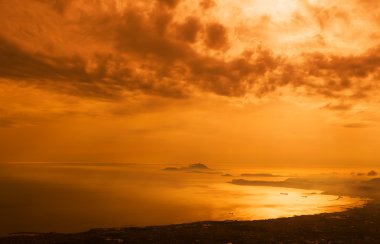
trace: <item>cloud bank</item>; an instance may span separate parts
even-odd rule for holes
[[[0,23],[2,27],[0,33],[0,80],[26,86],[31,86],[76,96],[110,100],[124,98],[128,92],[175,98],[185,98],[197,93],[210,93],[230,97],[240,97],[249,94],[260,97],[286,86],[295,89],[301,89],[304,95],[320,96],[342,101],[328,107],[334,109],[349,109],[349,105],[360,99],[370,99],[379,89],[378,81],[380,76],[379,36],[376,32],[379,24],[377,3],[370,1],[329,1],[291,1],[286,6],[280,1],[241,0],[231,4],[226,1],[189,1],[185,0],[133,1],[60,1],[40,0],[24,1],[0,1]]]

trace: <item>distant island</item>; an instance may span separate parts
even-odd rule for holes
[[[200,163],[196,163],[192,164],[187,165],[189,166],[175,167],[169,167],[163,168],[164,171],[179,172],[195,173],[206,174],[223,174],[223,173],[214,169],[209,168],[207,165]]]
[[[210,169],[207,165],[200,163],[193,163],[195,164],[191,164],[185,167],[167,167],[162,170],[173,171],[183,171],[200,170],[210,170]]]

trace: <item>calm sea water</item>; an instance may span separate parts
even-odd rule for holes
[[[223,220],[230,219],[247,220],[273,218],[305,214],[338,211],[365,203],[362,199],[346,197],[341,198],[331,195],[323,195],[319,190],[305,190],[268,187],[240,186],[227,183],[234,178],[242,178],[231,176],[223,176],[215,170],[209,173],[191,173],[183,171],[174,172],[162,170],[163,165],[111,164],[65,164],[32,163],[28,164],[0,164],[0,235],[15,232],[77,232],[99,227],[114,227],[156,225],[179,223],[208,220]],[[276,177],[275,180],[282,180],[286,177]],[[264,178],[260,176],[260,180],[269,180]],[[238,174],[236,168],[234,174]]]

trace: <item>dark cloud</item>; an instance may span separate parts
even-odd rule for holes
[[[342,125],[344,126],[342,127],[351,128],[364,128],[368,127],[368,124],[362,123],[347,123]]]
[[[313,76],[328,76],[340,78],[337,83],[331,83],[333,89],[343,89],[348,88],[352,85],[350,82],[349,78],[364,78],[378,70],[378,66],[380,62],[379,48],[375,48],[369,50],[362,55],[352,56],[346,56],[326,55],[319,53],[309,54],[307,58],[307,63],[308,73]]]
[[[227,46],[228,42],[228,34],[226,28],[222,25],[218,23],[212,23],[206,26],[206,33],[205,42],[207,47],[211,49],[221,49]]]
[[[331,104],[331,103],[323,107],[331,110],[350,110],[352,108],[352,104],[343,103],[335,104]]]
[[[259,49],[249,55],[243,54],[229,61],[203,54],[192,48],[190,44],[196,37],[201,28],[200,20],[191,17],[185,20],[185,24],[172,23],[172,12],[167,12],[159,8],[154,8],[148,15],[138,12],[132,8],[125,11],[123,17],[106,18],[102,25],[97,26],[95,33],[103,33],[108,31],[102,28],[113,27],[109,36],[114,37],[113,42],[120,55],[126,55],[134,59],[134,63],[138,63],[136,68],[147,72],[145,87],[156,86],[160,87],[167,82],[173,87],[179,87],[174,92],[185,93],[186,89],[193,87],[205,91],[227,96],[241,96],[248,92],[259,78],[277,67],[278,60],[268,49]],[[206,28],[207,46],[217,49],[227,45],[227,31],[221,24],[213,23]],[[175,27],[175,36],[181,35],[180,40],[173,38],[169,26]],[[161,25],[156,24],[164,15],[167,21],[163,21]],[[161,95],[165,95],[165,89],[161,89]],[[96,38],[103,38],[96,35]]]
[[[39,0],[40,2],[45,3],[49,5],[55,9],[58,13],[62,14],[66,13],[65,12],[69,7],[73,0]]]
[[[192,43],[196,41],[197,36],[201,29],[201,25],[198,19],[194,17],[190,17],[186,19],[184,23],[180,24],[178,27],[178,34],[179,38],[185,41],[190,42]]]
[[[206,10],[216,6],[216,3],[212,0],[201,0],[199,4],[202,9]]]
[[[377,46],[376,48],[372,48],[360,55],[351,56],[344,56],[328,55],[320,53],[307,54],[304,58],[304,63],[302,67],[305,73],[305,78],[315,78],[323,81],[323,83],[318,84],[308,83],[304,84],[321,94],[332,97],[340,97],[344,91],[350,91],[353,93],[351,98],[361,98],[367,96],[368,92],[377,87],[375,77],[379,75],[379,68],[380,60],[379,49]],[[368,82],[367,79],[371,79]]]
[[[380,62],[380,58],[378,48],[372,48],[361,54],[342,56],[327,54],[319,52],[302,54],[294,61],[281,57],[277,57],[277,66],[276,73],[271,71],[267,76],[265,82],[260,84],[260,89],[264,94],[275,90],[280,87],[289,86],[296,88],[304,88],[305,94],[313,96],[322,96],[333,100],[334,102],[329,103],[325,108],[333,110],[350,110],[353,106],[354,100],[365,100],[379,89],[377,82],[380,72],[379,68]]]
[[[122,66],[123,60],[115,58],[111,56],[103,56],[99,55],[94,57],[95,68],[88,70],[88,65],[84,59],[78,56],[66,57],[54,57],[37,53],[32,53],[25,50],[0,36],[0,77],[5,78],[26,84],[33,84],[45,88],[53,89],[59,92],[67,93],[73,95],[91,97],[103,99],[117,99],[121,97],[123,91],[127,90],[138,91],[150,94],[154,94],[171,97],[183,97],[185,88],[181,87],[178,89],[172,80],[168,81],[163,81],[158,84],[151,83],[144,77],[140,76],[133,71],[132,67]],[[108,72],[115,65],[117,69],[112,73]]]
[[[99,67],[96,71],[91,74],[87,73],[84,60],[79,57],[73,56],[69,58],[53,57],[37,53],[33,53],[23,50],[22,48],[0,36],[0,77],[12,80],[31,83],[44,87],[50,87],[48,86],[59,87],[64,92],[69,92],[80,95],[93,96],[102,98],[113,97],[118,95],[113,89],[107,90],[113,86],[104,82],[100,82],[105,73],[104,67]]]
[[[232,177],[232,175],[228,173],[225,173],[220,176],[227,177]]]
[[[179,0],[159,0],[157,1],[161,4],[163,4],[172,8],[173,8],[181,1]]]
[[[115,20],[121,23],[114,31],[115,40],[114,40],[117,50],[135,55],[135,58],[141,59],[143,58],[148,61],[152,61],[152,64],[157,65],[154,61],[161,61],[168,66],[168,63],[194,54],[190,47],[183,43],[169,38],[166,35],[166,28],[169,23],[167,20],[171,18],[169,13],[162,13],[160,9],[156,9],[147,16],[137,12],[131,9],[131,10],[125,12],[124,16],[119,20]],[[99,33],[102,33],[107,30],[100,30]],[[114,22],[114,19],[107,20]],[[162,21],[164,17],[166,21]]]
[[[261,78],[265,79],[264,75],[276,69],[278,65],[278,61],[277,58],[265,50],[260,50],[250,57],[241,56],[228,62],[211,58],[203,57],[197,57],[189,62],[189,66],[191,69],[192,80],[200,87],[204,90],[216,93],[216,94],[228,96],[241,96],[252,90],[252,88],[258,81]],[[255,92],[262,93],[260,89]]]

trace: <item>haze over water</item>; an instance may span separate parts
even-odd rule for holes
[[[121,227],[131,225],[141,226],[170,224],[209,220],[249,220],[286,217],[296,215],[338,211],[363,204],[365,200],[343,196],[323,195],[319,189],[309,190],[287,188],[233,185],[229,183],[233,178],[242,178],[241,173],[247,173],[244,168],[230,170],[214,164],[215,169],[193,172],[186,170],[162,170],[166,165],[116,164],[78,164],[56,163],[19,163],[19,164],[1,164],[0,177],[0,234],[29,231],[36,232],[76,232],[99,227]],[[264,177],[268,175],[250,176],[249,180],[283,180],[296,173],[275,171],[277,177]],[[263,173],[262,169],[251,169],[250,172]],[[232,176],[221,176],[227,172]]]

